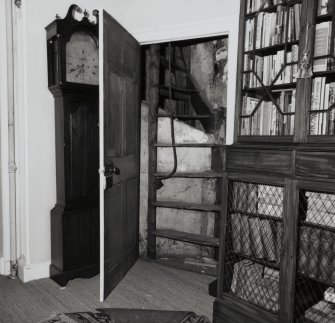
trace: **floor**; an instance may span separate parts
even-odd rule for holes
[[[49,318],[58,313],[76,311],[87,311],[105,307],[174,310],[187,310],[212,318],[212,309],[214,298],[208,295],[208,284],[213,281],[213,277],[171,268],[159,264],[146,262],[145,260],[139,260],[113,292],[103,303],[99,303],[99,276],[88,279],[76,279],[69,282],[66,288],[62,289],[50,279],[44,279],[24,284],[18,280],[10,280],[4,276],[0,276],[0,323],[36,323],[42,320]]]

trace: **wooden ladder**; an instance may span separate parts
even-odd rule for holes
[[[154,65],[158,69],[159,75],[162,75],[161,70],[168,73],[168,84],[163,83],[159,84],[156,88],[156,96],[152,91],[149,106],[149,178],[147,244],[147,253],[149,258],[156,259],[156,238],[160,237],[202,246],[217,248],[219,245],[218,227],[215,237],[188,233],[170,229],[160,229],[156,227],[156,208],[169,208],[185,210],[192,210],[210,212],[215,212],[220,216],[222,211],[221,198],[214,204],[193,203],[176,201],[157,201],[156,193],[159,188],[159,180],[164,179],[169,176],[176,178],[205,178],[210,179],[214,178],[219,179],[223,177],[222,167],[222,163],[214,163],[211,171],[197,172],[176,172],[172,174],[165,172],[157,172],[157,149],[161,147],[183,147],[196,148],[207,147],[215,150],[215,158],[220,160],[223,144],[207,143],[157,143],[158,118],[163,117],[168,117],[167,113],[159,113],[158,108],[164,100],[185,102],[187,106],[183,111],[178,111],[173,115],[173,119],[188,122],[199,120],[205,129],[209,131],[215,127],[215,117],[211,112],[206,102],[202,99],[193,79],[187,67],[172,61],[172,47],[170,42],[168,45],[168,57],[159,55],[159,57]],[[180,87],[172,84],[172,73],[176,71],[185,73],[187,77],[187,87]],[[222,181],[217,181],[217,185],[221,191]],[[197,113],[190,113],[191,105]],[[162,82],[162,77],[156,77],[156,81],[159,80]],[[220,221],[216,221],[218,226]],[[156,46],[156,54],[158,50]]]

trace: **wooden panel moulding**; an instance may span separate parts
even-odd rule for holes
[[[305,176],[318,178],[333,179],[335,178],[335,152],[315,152],[297,151],[296,158],[296,172],[297,176]]]
[[[291,173],[292,159],[292,151],[280,151],[272,150],[274,151],[260,150],[239,150],[229,149],[227,152],[227,170],[236,169],[260,170],[263,172],[287,173]]]

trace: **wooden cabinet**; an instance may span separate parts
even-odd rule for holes
[[[214,322],[330,322],[335,319],[335,239],[334,104],[332,89],[335,78],[334,63],[334,2],[304,0],[300,1],[273,1],[241,0],[238,78],[235,126],[235,144],[226,148],[224,176],[223,211],[221,226],[218,292],[214,305]]]

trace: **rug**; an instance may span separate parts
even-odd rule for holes
[[[192,312],[180,311],[147,310],[139,309],[127,309],[105,308],[97,309],[98,312],[85,312],[67,313],[59,314],[52,318],[39,323],[211,323],[205,316],[199,316]]]

